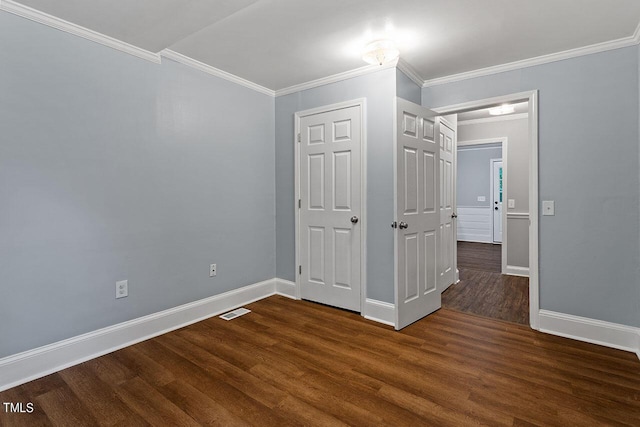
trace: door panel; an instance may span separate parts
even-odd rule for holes
[[[455,132],[445,123],[441,121],[439,129],[439,137],[441,174],[440,221],[439,257],[438,268],[438,287],[442,293],[450,284],[454,283],[454,274],[455,270],[454,259],[454,242],[455,234],[453,233],[455,226],[453,220],[455,196],[454,193],[454,144]]]
[[[300,168],[300,251],[299,255],[300,265],[299,279],[302,298],[330,305],[357,311],[361,309],[360,281],[361,267],[361,142],[361,106],[354,106],[306,116],[300,118],[299,162]],[[358,218],[352,223],[351,217]]]
[[[395,244],[396,268],[396,329],[400,329],[440,308],[441,304],[441,297],[437,287],[437,263],[439,248],[437,232],[440,222],[440,211],[437,207],[440,199],[440,175],[436,169],[439,162],[439,146],[434,136],[438,134],[438,120],[430,110],[397,97],[395,148],[396,156],[396,193],[395,209],[396,213]]]

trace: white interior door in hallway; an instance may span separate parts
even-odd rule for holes
[[[400,98],[396,98],[395,165],[395,208],[396,218],[392,225],[395,229],[395,253],[396,329],[400,329],[441,308],[441,295],[437,285],[438,281],[438,262],[440,247],[438,237],[440,222],[439,200],[440,196],[440,175],[438,171],[440,152],[436,138],[439,134],[439,120],[434,112]]]
[[[361,219],[361,148],[362,140],[361,115],[362,105],[346,107],[300,117],[298,144],[299,148],[299,270],[300,296],[305,299],[355,311],[361,311],[361,232],[363,225]]]
[[[440,200],[439,212],[440,216],[439,233],[439,240],[440,246],[438,264],[438,289],[443,293],[455,280],[456,259],[455,261],[457,235],[455,218],[457,217],[455,210],[456,201],[455,194],[455,180],[456,174],[455,163],[456,147],[455,132],[452,126],[441,120],[439,128],[438,139],[439,150]]]

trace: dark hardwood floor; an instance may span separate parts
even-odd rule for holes
[[[483,243],[458,242],[458,267],[460,271],[460,282],[452,285],[442,294],[442,305],[447,308],[464,312],[525,325],[529,325],[529,283],[528,278],[503,275],[501,273],[501,246]]]
[[[540,426],[640,425],[640,362],[634,354],[535,332],[526,326],[474,316],[444,308],[399,332],[367,320],[356,314],[312,303],[275,296],[246,306],[253,312],[231,321],[212,318],[0,393],[0,402],[32,402],[36,410],[31,414],[7,414],[0,407],[0,426],[180,425],[263,426],[313,425],[402,426],[465,426],[469,425]]]

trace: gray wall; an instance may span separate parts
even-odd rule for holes
[[[437,107],[524,91],[539,90],[539,200],[556,200],[556,215],[539,217],[540,302],[543,309],[640,327],[640,273],[638,268],[640,255],[639,193],[639,79],[638,46],[625,48],[503,73],[430,87],[423,89],[423,105]]]
[[[421,104],[421,87],[419,86],[408,77],[400,70],[396,68],[396,95],[402,98],[419,105]]]
[[[457,157],[457,167],[456,198],[458,207],[490,207],[491,203],[490,197],[492,184],[490,178],[490,159],[502,159],[502,149],[499,144],[485,144],[487,145],[460,147],[458,148]],[[477,200],[478,196],[485,196],[485,202]]]
[[[396,91],[396,70],[392,68],[374,73],[276,98],[275,104],[276,118],[275,136],[276,164],[276,237],[277,259],[276,273],[279,278],[295,281],[295,271],[294,146],[294,112],[359,98],[366,98],[367,146],[367,298],[393,303],[394,299],[393,231],[389,225],[393,218],[393,103]]]
[[[167,60],[158,65],[0,11],[0,188],[0,285],[0,357],[36,347],[223,292],[275,276],[274,99]],[[115,301],[115,281],[129,279],[129,297]],[[208,278],[209,263],[218,262],[218,277]]]

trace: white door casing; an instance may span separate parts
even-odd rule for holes
[[[361,263],[362,259],[361,240],[362,221],[361,184],[362,105],[332,109],[323,112],[301,116],[299,120],[299,251],[298,256],[299,268],[300,298],[361,312]]]
[[[437,286],[437,263],[439,247],[438,232],[440,221],[439,203],[440,191],[440,178],[438,173],[439,157],[439,148],[435,138],[439,135],[439,118],[430,110],[400,98],[396,98],[396,114],[394,138],[395,168],[395,211],[396,215],[395,228],[395,267],[396,329],[400,329],[441,308],[441,296]]]
[[[491,159],[491,201],[492,217],[493,243],[502,243],[503,238],[503,225],[502,216],[504,192],[503,181],[504,183],[504,178],[503,162],[499,159]]]
[[[455,211],[455,155],[456,151],[455,142],[455,131],[445,122],[441,120],[437,139],[439,147],[440,202],[439,206],[440,222],[438,230],[440,246],[438,264],[438,288],[442,293],[455,281],[455,271],[456,267],[454,257],[457,241],[454,217]]]

